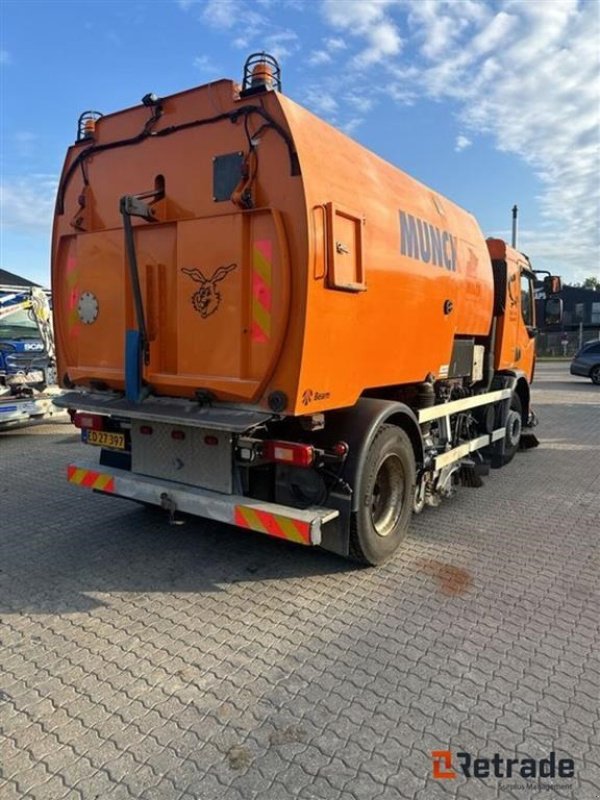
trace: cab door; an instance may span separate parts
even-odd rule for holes
[[[537,333],[535,314],[534,285],[535,276],[525,264],[519,263],[519,276],[520,308],[519,321],[516,327],[515,361],[517,366],[524,371],[531,381],[535,356],[535,341]]]

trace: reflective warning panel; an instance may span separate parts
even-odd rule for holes
[[[110,475],[93,470],[77,467],[73,465],[69,465],[67,469],[68,481],[74,484],[86,487],[92,489],[107,492],[114,492],[115,488],[114,483],[114,478]]]
[[[311,545],[309,522],[302,521],[256,509],[251,507],[237,505],[235,509],[234,521],[237,526],[257,531],[273,536],[302,544]]]

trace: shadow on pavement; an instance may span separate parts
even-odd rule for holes
[[[86,504],[84,497],[73,503],[73,516],[67,526],[54,523],[49,512],[46,526],[33,532],[16,528],[4,532],[0,557],[0,613],[58,614],[88,611],[113,602],[103,594],[199,593],[224,591],[229,584],[276,580],[281,582],[282,600],[285,595],[285,582],[298,578],[356,570],[358,566],[326,552],[206,520],[187,518],[182,525],[169,525],[165,512],[111,499],[94,497]]]

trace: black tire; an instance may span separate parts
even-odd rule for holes
[[[522,425],[522,404],[519,396],[515,391],[511,399],[510,408],[506,423],[504,443],[504,450],[501,456],[493,456],[491,466],[494,468],[499,468],[511,462],[519,448]]]
[[[403,430],[393,425],[382,425],[377,432],[368,452],[362,473],[357,478],[356,490],[359,498],[359,507],[356,513],[352,514],[350,534],[350,558],[368,565],[380,565],[393,554],[407,535],[414,502],[416,482],[416,469],[414,453],[408,436]]]
[[[595,365],[592,369],[590,373],[590,378],[593,384],[600,385],[600,363],[599,365]]]
[[[513,459],[519,448],[520,437],[522,432],[523,418],[522,402],[518,394],[515,392],[512,397],[506,428],[505,441],[505,464],[509,463]]]

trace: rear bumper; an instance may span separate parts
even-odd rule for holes
[[[298,509],[283,505],[255,500],[244,496],[229,495],[136,474],[123,470],[87,463],[69,464],[67,471],[69,482],[87,488],[146,503],[153,504],[171,511],[176,511],[218,521],[307,545],[320,545],[322,538],[322,526],[339,516],[338,510],[322,508]]]
[[[30,398],[5,396],[0,399],[0,428],[7,426],[25,422],[33,417],[39,418],[48,417],[58,412],[53,403],[54,396],[42,395],[38,395]]]

